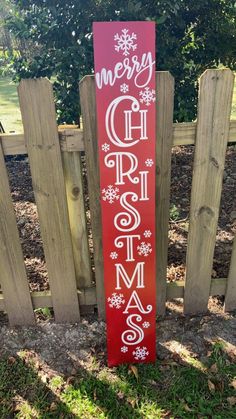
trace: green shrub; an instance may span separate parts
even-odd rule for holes
[[[175,120],[184,121],[193,120],[196,116],[197,86],[197,79],[206,68],[218,67],[219,63],[236,70],[235,0],[155,0],[151,1],[115,0],[44,0],[14,0],[15,8],[6,21],[7,27],[25,49],[21,47],[20,56],[13,58],[14,79],[18,80],[22,78],[45,76],[50,78],[54,75],[56,80],[54,84],[57,101],[58,117],[59,122],[65,122],[69,123],[78,122],[80,113],[78,93],[78,82],[85,75],[93,72],[92,21],[125,20],[153,20],[157,22],[157,69],[162,70],[169,70],[175,78]]]

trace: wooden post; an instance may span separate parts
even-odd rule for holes
[[[83,189],[82,172],[80,152],[62,152],[62,157],[65,181],[70,225],[73,249],[74,260],[77,284],[77,288],[81,288],[91,287],[92,283],[92,277],[91,262],[88,243],[88,236],[85,211]]]
[[[96,281],[97,301],[99,317],[105,318],[105,304],[104,281],[103,261],[102,244],[101,208],[100,207],[100,190],[99,167],[97,133],[96,110],[95,85],[94,76],[85,76],[80,83],[80,92],[82,116],[83,120],[84,142],[86,161],[89,196],[93,240],[94,250],[94,257]]]
[[[227,282],[227,286],[225,300],[224,310],[227,311],[232,311],[236,309],[236,237],[235,235],[231,259],[229,274]]]
[[[186,273],[186,280],[184,302],[184,309],[185,313],[198,313],[206,311],[207,307],[210,290],[212,266],[222,186],[226,148],[229,135],[230,116],[234,81],[234,74],[229,70],[225,69],[223,70],[207,70],[200,79],[198,113],[192,189],[191,198],[190,223],[187,252]]]
[[[156,121],[157,127],[156,156],[156,261],[157,283],[157,314],[161,315],[165,315],[166,291],[167,283],[166,279],[167,269],[168,238],[169,218],[170,185],[171,167],[171,151],[173,143],[173,116],[174,94],[174,80],[169,72],[156,72],[157,103],[157,117]]]
[[[21,81],[18,90],[23,123],[31,171],[33,185],[39,217],[42,238],[43,242],[55,316],[57,322],[75,322],[79,320],[79,308],[76,284],[74,264],[65,187],[56,119],[55,107],[53,97],[52,84],[46,79],[29,79]]]
[[[23,256],[13,207],[7,173],[1,143],[0,141],[0,282],[2,286],[6,311],[11,325],[29,325],[34,324],[34,315],[25,268]]]

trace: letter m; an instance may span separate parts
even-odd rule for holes
[[[134,270],[131,279],[128,275],[125,269],[122,264],[115,264],[116,268],[116,290],[121,289],[121,279],[123,280],[127,288],[131,288],[136,277],[137,277],[137,288],[144,288],[144,266],[145,262],[138,262]]]

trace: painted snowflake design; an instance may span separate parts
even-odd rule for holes
[[[137,360],[145,360],[148,355],[149,355],[149,350],[148,352],[146,347],[137,347],[135,351],[133,351],[134,358]]]
[[[103,144],[102,145],[102,151],[107,152],[110,150],[110,145],[106,143],[105,143]]]
[[[109,302],[109,306],[112,308],[120,309],[122,304],[125,304],[125,300],[122,298],[124,297],[123,294],[112,293],[112,296],[110,297],[108,297],[107,301]]]
[[[154,163],[152,159],[148,158],[147,160],[146,158],[145,165],[148,167],[152,167]]]
[[[143,327],[144,328],[149,328],[150,327],[150,323],[146,321],[145,322],[144,321],[142,325]]]
[[[115,200],[119,199],[119,195],[117,194],[119,191],[120,190],[116,187],[113,187],[113,185],[108,185],[107,189],[104,188],[102,191],[102,194],[104,194],[103,199],[104,201],[108,201],[111,205]]]
[[[118,52],[123,51],[123,55],[126,56],[130,54],[129,50],[135,51],[137,47],[137,44],[134,44],[134,40],[138,39],[137,38],[137,35],[134,33],[131,34],[131,36],[128,32],[130,31],[127,29],[123,29],[121,34],[116,33],[114,37],[114,40],[117,41],[117,45],[115,45],[115,50]]]
[[[145,89],[141,91],[140,92],[139,94],[141,98],[140,101],[141,103],[145,103],[148,107],[149,106],[151,102],[155,102],[156,98],[155,97],[155,90],[150,90],[150,88],[149,87],[145,87]]]
[[[118,253],[114,251],[115,252],[111,252],[110,254],[110,258],[113,259],[117,259],[118,255]]]
[[[149,243],[141,242],[141,245],[137,246],[138,254],[141,255],[145,256],[146,258],[152,251],[151,244]]]
[[[129,90],[129,86],[127,84],[123,83],[124,84],[120,85],[120,91],[123,93],[127,93]]]
[[[124,353],[128,352],[128,347],[127,346],[123,346],[122,348],[121,346],[121,352]]]
[[[152,234],[150,230],[145,230],[143,234],[145,238],[150,238]]]

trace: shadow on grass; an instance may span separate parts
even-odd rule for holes
[[[235,418],[236,410],[227,401],[227,397],[232,397],[234,390],[230,386],[230,382],[236,373],[236,367],[227,360],[222,344],[209,345],[210,354],[205,363],[193,358],[182,359],[176,354],[170,353],[166,360],[153,364],[137,366],[138,374],[138,381],[127,365],[109,369],[104,365],[104,352],[94,352],[88,365],[77,359],[78,366],[73,376],[62,375],[61,371],[54,371],[54,376],[42,371],[43,367],[38,365],[37,357],[33,356],[29,359],[16,356],[0,361],[0,418],[11,418],[18,414],[21,417],[60,418],[78,418],[82,417],[91,418],[151,418],[176,417],[193,418],[198,417]],[[215,365],[214,371],[210,370]],[[47,367],[53,368],[53,364]]]
[[[21,357],[17,356],[7,358],[0,361],[0,418],[11,418],[16,416],[23,417],[58,418],[79,418],[83,416],[91,418],[96,417],[134,417],[140,419],[144,417],[136,411],[128,401],[122,400],[109,383],[96,378],[94,374],[90,373],[84,368],[79,368],[76,377],[69,377],[75,382],[72,384],[67,384],[68,377],[55,376],[45,384],[41,379],[47,375],[41,376],[34,367],[33,357],[30,361],[25,362]]]

